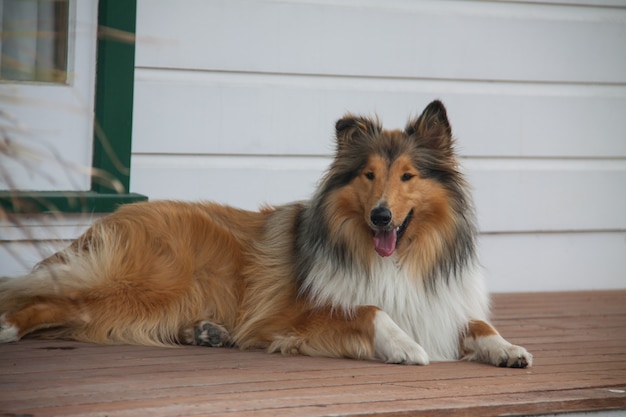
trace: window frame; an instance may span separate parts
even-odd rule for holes
[[[104,172],[122,186],[125,192],[121,193],[99,180],[97,176],[92,176],[90,191],[26,191],[12,190],[0,191],[0,209],[6,213],[23,214],[48,213],[104,213],[114,211],[119,205],[147,200],[147,196],[129,192],[132,134],[135,55],[136,0],[99,0],[98,5],[98,31],[96,64],[95,113],[92,166],[94,170]]]

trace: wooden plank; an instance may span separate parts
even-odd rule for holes
[[[424,397],[430,391],[382,385],[364,392],[363,386],[350,386],[344,387],[292,389],[283,391],[255,392],[193,396],[184,394],[162,399],[144,399],[120,401],[103,399],[95,393],[83,404],[64,405],[60,407],[27,408],[22,412],[45,416],[62,414],[66,416],[80,415],[137,416],[157,414],[161,416],[204,415],[210,410],[213,415],[244,415],[248,413],[273,412],[282,409],[300,410],[304,408],[313,408],[307,415],[326,415],[330,414],[353,415],[372,413],[407,412],[405,410],[434,412],[438,415],[463,411],[496,409],[499,413],[508,412],[513,408],[516,413],[527,414],[618,408],[626,406],[623,394],[615,393],[607,389],[583,389],[553,390],[545,392],[530,392],[481,395],[477,397],[469,397],[448,391],[448,396],[432,398]]]
[[[87,401],[89,394],[97,390],[100,399],[113,398],[117,401],[169,398],[178,395],[184,390],[185,395],[193,396],[266,391],[283,391],[292,389],[342,387],[347,385],[360,386],[364,392],[380,384],[417,388],[428,391],[425,398],[445,397],[450,389],[468,396],[478,396],[484,393],[514,393],[527,391],[531,382],[535,391],[549,390],[556,385],[561,389],[577,389],[582,386],[600,388],[622,382],[626,368],[619,369],[614,366],[610,367],[566,372],[560,369],[557,373],[547,367],[543,373],[513,372],[506,375],[496,374],[485,375],[461,369],[457,371],[428,372],[426,376],[423,372],[353,373],[349,372],[312,375],[286,375],[281,373],[260,378],[248,372],[212,372],[210,377],[180,371],[156,373],[160,378],[149,375],[136,375],[123,382],[124,391],[120,392],[118,382],[103,383],[91,380],[87,383],[79,378],[57,384],[32,383],[29,391],[9,388],[5,393],[11,397],[14,404],[26,407],[42,407],[62,401],[68,404],[80,404]],[[577,372],[577,377],[573,380],[570,372]],[[480,384],[475,383],[480,376]]]
[[[220,373],[219,381],[228,382],[236,381],[242,374],[245,380],[266,381],[297,379],[304,375],[308,378],[325,378],[338,377],[349,374],[353,377],[361,375],[388,375],[403,376],[410,375],[411,380],[434,379],[445,379],[451,375],[455,378],[474,376],[518,375],[520,371],[495,369],[491,367],[473,364],[469,365],[462,362],[434,363],[435,370],[429,372],[430,368],[392,367],[376,362],[328,360],[307,362],[301,358],[290,358],[291,362],[278,355],[260,354],[248,360],[223,359],[219,353],[213,354],[212,350],[201,354],[206,359],[198,360],[200,353],[184,358],[184,360],[171,356],[146,363],[139,357],[134,359],[135,365],[126,364],[113,366],[114,358],[107,358],[102,352],[97,354],[98,365],[92,365],[93,359],[82,358],[72,359],[47,358],[37,363],[33,360],[24,372],[5,372],[5,377],[15,382],[28,380],[43,372],[47,374],[46,381],[69,381],[87,372],[92,377],[107,377],[118,373],[139,378],[153,374],[166,374],[172,376],[183,374],[193,375],[194,370],[201,369],[210,370],[212,374]],[[531,370],[533,374],[552,371],[557,368],[561,372],[596,371],[623,369],[626,365],[623,343],[621,347],[612,348],[619,353],[602,353],[573,355],[568,352],[539,350],[535,351],[535,359],[541,366]],[[273,366],[280,371],[256,375],[259,368],[266,369]],[[52,361],[60,364],[52,369],[45,369],[40,363]],[[23,362],[11,360],[10,365],[14,368],[26,368]],[[240,356],[242,352],[234,352],[234,356]],[[206,383],[211,380],[207,376]]]
[[[403,415],[409,412],[421,412],[425,415],[482,415],[551,413],[598,410],[626,409],[626,312],[619,313],[625,291],[591,293],[519,294],[495,295],[495,311],[517,312],[521,318],[531,312],[537,316],[525,319],[529,324],[518,343],[535,346],[535,367],[524,370],[499,368],[476,363],[456,362],[435,363],[426,367],[392,366],[375,362],[271,355],[262,352],[190,347],[175,349],[129,346],[100,346],[75,342],[26,340],[16,344],[0,345],[0,413],[46,416],[112,416],[293,415],[311,416],[336,415]],[[565,320],[560,322],[554,313],[540,315],[542,306],[560,306]],[[500,330],[506,333],[518,327],[512,317],[501,322]],[[594,318],[580,315],[580,311],[594,311]],[[532,335],[532,328],[542,332],[537,338]]]

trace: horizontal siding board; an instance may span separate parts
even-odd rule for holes
[[[469,178],[474,188],[474,196],[478,211],[478,217],[481,230],[491,232],[514,231],[518,232],[531,231],[610,230],[626,230],[626,193],[621,191],[626,189],[626,161],[595,161],[591,160],[561,161],[542,160],[534,161],[489,161],[469,159],[465,164]]]
[[[568,5],[588,6],[599,7],[603,6],[608,7],[619,7],[623,8],[626,7],[626,1],[624,0],[558,0],[522,0],[525,3],[551,4],[558,5],[563,5],[570,6]],[[520,0],[496,0],[494,1],[515,2],[519,2]]]
[[[611,233],[521,234],[484,235],[479,238],[479,248],[489,290],[493,292],[520,292],[589,290],[626,288],[626,232]]]
[[[563,231],[586,230],[626,230],[626,171],[626,161],[497,161],[465,159],[463,163],[474,190],[480,229],[484,232]],[[270,157],[133,155],[131,190],[149,196],[153,199],[170,198],[188,200],[212,200],[254,210],[263,203],[278,204],[310,197],[330,159],[318,157]]]
[[[335,121],[348,111],[369,115],[378,114],[385,126],[391,128],[403,128],[410,116],[418,114],[432,99],[440,98],[446,103],[461,154],[468,156],[547,157],[626,157],[626,86],[599,86],[399,80],[388,79],[210,73],[187,71],[138,70],[136,74],[133,152],[138,153],[157,153],[330,155],[333,149],[333,128]]]
[[[322,173],[330,161],[329,159],[312,157],[272,158],[263,157],[197,156],[134,155],[131,162],[133,171],[131,182],[131,190],[144,190],[151,199],[209,200],[253,210],[264,204],[282,204],[297,200],[309,198]]]
[[[28,241],[0,241],[0,277],[15,277],[29,273],[35,265],[37,263],[68,245],[71,241],[41,240],[36,242]]]
[[[96,220],[104,216],[104,214],[86,213],[62,213],[50,214],[37,216],[25,215],[13,216],[11,222],[4,221],[0,223],[0,242],[17,241],[50,240],[72,240],[84,231]]]
[[[617,8],[570,7],[532,4],[482,2],[451,2],[371,1],[305,2],[225,0],[220,1],[184,0],[174,8],[168,0],[144,0],[138,2],[138,43],[136,64],[140,67],[306,74],[424,78],[612,83],[626,83],[626,16],[626,10]]]

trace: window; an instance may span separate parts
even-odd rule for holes
[[[67,81],[68,36],[69,22],[69,0],[1,0],[0,5],[0,32],[2,36],[0,40],[0,49],[2,53],[0,61],[0,76],[3,80],[63,83]]]
[[[120,203],[146,200],[144,196],[128,193],[132,123],[132,99],[134,80],[134,35],[136,4],[133,0],[0,0],[0,10],[2,14],[2,37],[0,45],[0,179],[0,208],[9,212],[110,212]]]

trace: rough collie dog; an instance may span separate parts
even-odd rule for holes
[[[348,114],[336,123],[336,156],[311,200],[251,212],[215,204],[158,201],[128,205],[97,222],[69,247],[42,261],[29,275],[0,282],[0,342],[13,342],[27,335],[94,342],[157,345],[187,344],[212,346],[263,347],[270,352],[380,360],[392,363],[427,365],[430,360],[475,360],[499,366],[522,367],[532,366],[532,356],[523,348],[509,343],[487,322],[488,298],[475,256],[476,230],[470,197],[455,158],[451,128],[442,102],[434,101],[403,130],[383,130],[378,121]]]

